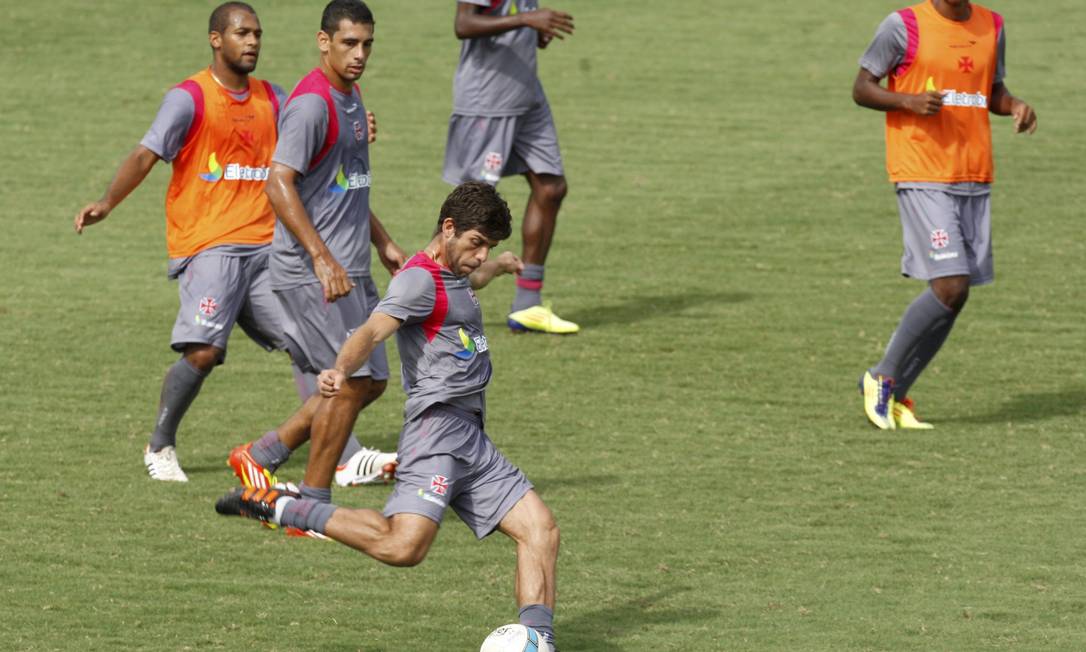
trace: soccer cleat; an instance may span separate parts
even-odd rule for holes
[[[535,306],[509,314],[507,318],[507,324],[514,333],[525,332],[532,332],[565,335],[578,333],[581,328],[577,324],[560,318],[553,312],[549,304]]]
[[[883,376],[873,377],[869,371],[865,371],[860,380],[860,389],[864,399],[864,406],[866,414],[871,423],[880,429],[891,430],[895,429],[895,422],[893,416],[894,401],[893,396],[893,379]]]
[[[313,530],[305,530],[294,527],[284,527],[284,532],[285,536],[292,537],[313,538],[319,540],[331,540],[327,536]]]
[[[276,476],[256,461],[251,454],[252,442],[235,447],[228,456],[227,464],[231,467],[243,486],[251,488],[268,488],[274,486],[277,482]]]
[[[357,452],[344,464],[336,466],[335,477],[336,485],[344,487],[371,484],[386,484],[393,481],[397,464],[397,457],[395,453],[383,453],[376,449],[364,447]]]
[[[934,429],[933,424],[920,421],[915,411],[915,403],[907,397],[899,401],[895,401],[893,407],[893,416],[896,427],[900,429]]]
[[[232,515],[255,519],[265,523],[279,523],[276,519],[277,505],[283,499],[296,499],[301,497],[294,486],[283,484],[277,484],[270,488],[236,488],[219,498],[215,505],[215,509],[219,514],[227,516]]]
[[[148,444],[144,451],[144,463],[151,478],[156,480],[165,481],[188,482],[187,476],[180,466],[174,446],[167,446],[156,452],[151,452]]]

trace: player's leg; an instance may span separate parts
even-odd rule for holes
[[[179,425],[201,389],[204,380],[215,366],[224,362],[228,338],[244,301],[244,292],[241,288],[241,264],[238,257],[204,253],[194,257],[179,276],[179,310],[171,336],[171,347],[183,355],[167,371],[163,380],[154,428],[144,452],[144,463],[151,477],[159,480],[188,481],[176,456],[176,441]]]
[[[504,174],[523,173],[529,185],[530,193],[522,223],[522,257],[525,269],[518,276],[508,324],[514,331],[530,331],[557,334],[577,333],[579,326],[559,318],[541,301],[546,261],[554,238],[559,211],[568,191],[553,117],[547,104],[542,106],[516,118],[512,151],[504,170]]]
[[[334,511],[323,530],[325,535],[368,555],[383,563],[394,566],[415,566],[424,560],[438,532],[439,524],[425,516],[409,513],[394,514],[389,518],[374,510],[364,509],[353,510],[340,508]]]
[[[330,500],[330,488],[341,453],[360,411],[379,397],[387,386],[387,381],[374,379],[370,377],[352,377],[345,382],[339,393],[335,397],[321,399],[314,415],[311,429],[310,450],[302,490],[321,490],[321,496],[326,490]]]
[[[517,548],[517,562],[515,590],[521,623],[542,632],[552,643],[554,639],[553,620],[556,591],[556,568],[560,537],[559,529],[550,510],[534,491],[528,491],[501,520],[498,529],[515,541]]]

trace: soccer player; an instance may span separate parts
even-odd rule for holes
[[[858,105],[886,112],[886,148],[889,177],[895,185],[903,232],[902,275],[927,281],[927,288],[908,306],[880,361],[862,374],[860,384],[867,418],[880,429],[933,427],[918,419],[908,391],[945,341],[966,302],[970,287],[994,281],[989,201],[993,170],[989,113],[1012,116],[1015,132],[1035,132],[1038,116],[1027,103],[1013,96],[1004,84],[1005,33],[1002,16],[968,0],[928,0],[893,13],[882,22],[862,58],[852,95]],[[887,76],[887,88],[879,84]]]
[[[536,629],[554,643],[553,616],[559,531],[552,514],[522,472],[503,456],[483,430],[486,410],[485,391],[492,372],[480,305],[473,290],[495,272],[494,262],[485,262],[491,249],[511,233],[511,220],[507,205],[489,184],[469,181],[454,189],[442,206],[433,239],[391,281],[387,293],[366,322],[346,342],[333,367],[320,373],[321,393],[335,397],[345,390],[352,374],[391,334],[396,333],[407,397],[404,426],[399,439],[397,483],[383,511],[343,508],[303,497],[283,485],[267,489],[237,489],[219,499],[215,509],[223,515],[237,515],[318,532],[392,566],[412,566],[422,562],[435,538],[447,506],[451,506],[480,540],[497,529],[514,540],[517,548],[516,595],[521,623]]]
[[[503,176],[524,174],[531,190],[522,225],[524,271],[516,278],[516,292],[507,322],[512,331],[569,334],[579,332],[579,325],[559,318],[541,299],[545,263],[555,232],[558,212],[567,190],[554,120],[537,73],[536,48],[546,48],[553,38],[574,33],[573,17],[567,13],[539,7],[537,0],[469,0],[458,2],[454,33],[463,42],[453,87],[453,109],[449,123],[443,177],[453,185],[472,179],[496,185]]]
[[[143,456],[150,477],[157,480],[187,482],[176,455],[176,437],[178,425],[214,366],[224,363],[228,338],[236,322],[254,341],[268,350],[284,348],[279,308],[269,289],[267,269],[275,218],[263,190],[276,140],[276,122],[283,91],[278,86],[252,78],[261,48],[262,28],[253,7],[241,2],[228,2],[216,8],[210,15],[208,37],[214,58],[210,66],[168,91],[148,132],[122,163],[102,198],[80,209],[73,222],[77,233],[103,219],[140,184],[159,159],[172,163],[173,171],[166,198],[168,276],[179,281],[180,307],[172,333],[171,347],[183,355],[165,374],[155,426]]]
[[[270,267],[271,285],[282,306],[287,346],[295,363],[311,375],[333,365],[339,349],[350,334],[365,322],[379,298],[370,270],[370,245],[374,246],[383,265],[394,274],[407,259],[370,208],[371,177],[366,111],[356,82],[364,72],[374,40],[374,16],[361,0],[334,0],[324,8],[317,38],[321,63],[298,83],[284,107],[266,191],[277,216]],[[332,497],[330,487],[350,431],[360,411],[383,393],[389,374],[386,353],[382,345],[372,350],[334,397],[312,396],[286,422],[256,441],[234,448],[228,461],[245,486],[265,487],[275,483],[274,472],[298,446],[309,440],[311,445],[301,493],[328,503]],[[370,460],[362,471],[390,473],[394,454]]]

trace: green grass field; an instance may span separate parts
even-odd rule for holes
[[[1006,118],[993,121],[998,180],[993,198],[998,283],[975,292],[948,344],[912,393],[936,431],[884,433],[867,426],[855,388],[856,376],[877,359],[903,309],[922,286],[899,277],[900,232],[893,193],[883,170],[882,115],[853,106],[849,93],[860,55],[881,18],[904,2],[555,0],[577,17],[577,34],[541,55],[541,74],[556,115],[571,189],[548,266],[547,288],[558,312],[585,328],[573,338],[513,337],[502,327],[513,284],[502,278],[482,293],[496,373],[489,394],[491,435],[537,484],[562,526],[557,627],[564,652],[658,650],[1086,650],[1086,328],[1086,252],[1083,109],[1086,104],[1086,8],[1080,0],[990,0],[1008,23],[1008,87],[1034,105],[1041,119],[1035,137],[1014,136]],[[414,569],[390,569],[339,545],[295,540],[213,513],[213,501],[234,483],[224,461],[229,448],[276,425],[297,403],[285,355],[267,355],[238,332],[226,364],[211,376],[179,431],[179,454],[192,482],[183,486],[149,481],[140,462],[164,371],[175,358],[168,346],[178,296],[167,280],[162,202],[170,171],[163,165],[106,221],[77,238],[70,225],[77,208],[100,195],[122,157],[141,139],[166,89],[210,61],[203,28],[214,1],[4,3],[0,25],[0,589],[0,648],[16,650],[475,650],[491,628],[517,619],[512,597],[513,548],[500,534],[479,543],[451,513],[426,563]],[[452,34],[453,2],[373,0],[378,37],[362,90],[381,127],[374,150],[374,209],[407,250],[424,245],[447,187],[439,174],[458,46]],[[322,3],[257,2],[266,36],[258,75],[289,87],[317,62],[313,40]],[[386,396],[364,413],[357,430],[370,442],[390,449],[399,431],[403,394],[393,382]],[[387,488],[336,490],[340,505],[380,507]],[[500,186],[519,218],[527,184],[512,178]],[[280,475],[300,479],[303,454]]]

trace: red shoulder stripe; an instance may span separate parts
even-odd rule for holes
[[[436,337],[444,323],[448,310],[448,299],[441,275],[441,267],[421,251],[412,257],[400,272],[412,267],[420,267],[429,272],[435,283],[435,297],[434,306],[430,314],[422,325],[427,339],[430,343]]]
[[[196,81],[190,79],[182,82],[175,87],[186,92],[192,97],[194,104],[194,115],[184,140],[184,145],[188,145],[202,124],[205,110],[204,103],[204,96],[202,88]]]
[[[286,104],[288,104],[299,96],[307,94],[317,94],[325,100],[328,112],[328,127],[323,145],[310,162],[309,169],[314,168],[328,153],[336,142],[339,133],[338,116],[330,91],[330,83],[319,68],[315,68],[301,80],[293,90]]]
[[[274,117],[277,125],[279,117],[280,109],[279,100],[271,84],[267,81],[262,81],[265,91],[273,108]]]
[[[919,31],[918,22],[915,13],[912,8],[901,9],[897,12],[902,18],[906,27],[907,39],[906,53],[901,63],[895,70],[894,74],[899,77],[905,74],[914,62],[917,54],[919,43]]]

